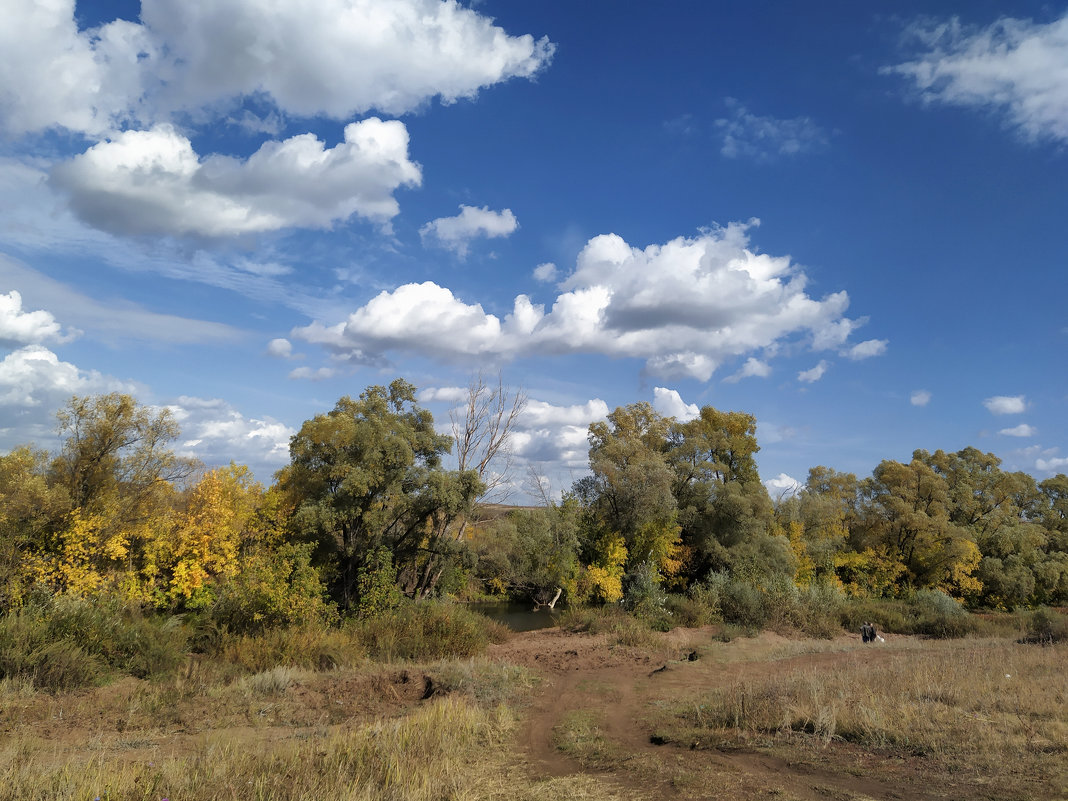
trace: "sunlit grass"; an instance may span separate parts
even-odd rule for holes
[[[675,705],[656,721],[659,738],[694,748],[785,747],[791,744],[848,742],[881,754],[922,758],[947,771],[967,771],[990,777],[1018,772],[1034,779],[1068,777],[1068,673],[1064,669],[1068,652],[1064,647],[1037,647],[1000,640],[969,640],[950,643],[913,641],[877,660],[843,658],[830,669],[811,666],[778,673],[759,672]]]

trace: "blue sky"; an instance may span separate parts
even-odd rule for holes
[[[865,476],[884,458],[907,460],[914,449],[978,447],[1041,479],[1068,469],[1065,282],[1068,163],[1068,6],[1030,2],[818,3],[799,15],[786,3],[442,2],[435,0],[321,0],[315,4],[245,0],[46,3],[14,0],[0,35],[0,398],[0,450],[30,441],[52,447],[54,411],[72,394],[120,390],[173,411],[184,427],[178,449],[212,464],[248,462],[264,482],[287,461],[288,439],[304,420],[371,384],[407,377],[442,424],[474,371],[498,372],[530,397],[514,441],[518,498],[531,469],[560,490],[585,470],[585,427],[618,405],[644,400],[683,418],[706,404],[757,416],[761,474],[775,492],[819,463]]]

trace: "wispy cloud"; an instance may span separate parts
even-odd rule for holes
[[[1049,139],[1068,141],[1068,29],[1067,13],[1055,21],[1044,24],[1028,20],[1004,18],[984,28],[967,27],[956,18],[936,24],[918,24],[909,31],[919,50],[912,59],[883,69],[884,73],[900,75],[910,79],[925,101],[988,109],[1002,113],[1009,124],[1028,140]]]
[[[829,142],[829,134],[807,116],[784,119],[754,114],[732,97],[726,100],[731,116],[715,120],[715,124],[722,138],[721,154],[728,158],[749,158],[759,161],[766,161],[779,156],[792,156],[825,148]]]

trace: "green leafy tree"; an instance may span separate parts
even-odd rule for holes
[[[430,412],[415,405],[415,387],[399,378],[388,387],[370,386],[356,399],[342,397],[331,412],[306,421],[290,442],[291,464],[278,473],[278,483],[294,510],[292,525],[296,533],[316,540],[335,565],[335,590],[344,607],[358,602],[358,577],[369,556],[381,545],[389,549],[405,590],[412,596],[430,592],[458,546],[448,526],[467,510],[483,489],[475,471],[445,471],[440,463],[451,447],[451,438],[436,433]]]
[[[948,485],[941,475],[918,458],[907,464],[884,460],[863,484],[861,518],[858,527],[860,552],[867,546],[902,568],[906,583],[911,587],[942,589],[958,597],[979,591],[980,585],[974,574],[981,556],[967,529],[954,523],[950,517],[951,498]]]
[[[748,572],[755,571],[760,563],[755,554],[789,555],[789,547],[784,536],[772,541],[774,508],[765,487],[760,481],[755,459],[759,448],[756,438],[756,419],[751,415],[740,412],[723,412],[706,405],[695,419],[684,423],[674,422],[671,427],[666,458],[674,473],[673,493],[677,501],[683,541],[689,553],[691,578],[699,579],[711,572],[743,567]],[[762,562],[768,574],[790,569],[792,559],[776,558]]]
[[[676,573],[680,530],[677,521],[677,504],[673,492],[674,474],[666,459],[667,441],[671,420],[658,414],[650,404],[644,402],[618,408],[608,416],[608,421],[591,424],[589,431],[591,476],[576,484],[576,496],[587,506],[586,562],[593,564],[603,563],[605,554],[597,553],[599,545],[611,544],[613,554],[618,552],[612,534],[621,536],[629,559],[635,563],[649,562],[661,573]]]

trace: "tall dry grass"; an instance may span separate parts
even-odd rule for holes
[[[348,800],[474,798],[494,778],[482,759],[486,752],[494,753],[515,724],[506,707],[485,710],[462,697],[437,699],[402,719],[378,721],[350,732],[336,731],[312,738],[272,744],[210,739],[194,754],[151,762],[96,757],[53,764],[27,752],[16,739],[8,743],[0,761],[0,796],[20,799],[145,798],[231,799],[237,797],[267,801],[295,799]]]
[[[766,743],[803,733],[827,742],[839,740],[901,755],[930,757],[983,771],[996,771],[1010,765],[1023,767],[1035,774],[1063,775],[1068,759],[1068,671],[1064,671],[1068,649],[1062,646],[1038,647],[997,640],[968,640],[951,643],[930,641],[906,651],[891,653],[876,662],[860,658],[838,664],[834,670],[799,669],[784,675],[759,675],[704,694],[695,703],[676,708],[670,721],[663,722],[662,737],[710,746]]]
[[[585,776],[572,779],[537,780],[516,769],[509,748],[516,720],[505,705],[486,708],[467,698],[455,695],[432,700],[403,718],[379,720],[350,731],[334,730],[289,740],[265,742],[207,737],[195,753],[149,762],[99,756],[53,763],[18,738],[7,741],[0,756],[0,798],[52,801],[56,799],[177,799],[201,801],[231,801],[235,798],[268,801],[438,801],[442,799],[508,799],[512,801],[540,801],[547,796],[562,801],[609,801],[625,796]]]

